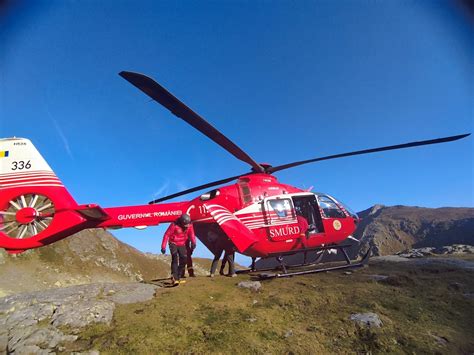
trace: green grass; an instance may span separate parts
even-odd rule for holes
[[[238,281],[249,280],[249,276],[240,276],[234,279],[222,277],[211,279],[202,277],[190,280],[185,285],[160,291],[155,299],[145,303],[117,306],[112,326],[95,325],[81,334],[82,349],[96,349],[105,354],[150,353],[310,353],[472,353],[474,349],[474,321],[472,315],[474,300],[462,294],[474,291],[474,273],[444,266],[432,266],[415,269],[407,264],[376,264],[347,275],[335,272],[263,282],[263,291],[256,293],[235,286]],[[376,312],[385,324],[379,329],[358,328],[348,317],[355,312]],[[379,282],[369,280],[368,274],[390,275],[389,279]],[[440,345],[434,336],[445,338],[447,345]],[[462,284],[461,290],[453,290],[452,282]]]

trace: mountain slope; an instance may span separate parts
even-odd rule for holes
[[[353,236],[362,241],[357,254],[362,255],[370,246],[374,255],[390,255],[406,249],[430,246],[437,247],[454,244],[474,244],[474,208],[453,208],[449,207],[439,208],[429,208],[402,206],[387,207],[382,205],[377,205],[358,213],[361,221]]]
[[[4,250],[0,250],[0,296],[13,293],[73,285],[100,282],[114,282],[137,281],[168,276],[170,268],[170,256],[146,254],[116,239],[112,234],[100,229],[91,229],[82,231],[58,242],[41,248],[27,251],[17,256],[7,254]],[[209,264],[208,259],[194,259],[197,273],[203,274],[208,270]]]

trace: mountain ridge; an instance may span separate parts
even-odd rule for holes
[[[399,205],[393,206],[375,205],[358,213],[361,220],[353,236],[360,241],[360,245],[354,254],[363,255],[371,247],[373,255],[389,255],[408,249],[433,246],[437,247],[454,244],[474,244],[474,208],[464,207],[449,207],[431,208],[415,206],[407,206]]]

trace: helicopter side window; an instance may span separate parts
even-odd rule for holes
[[[275,213],[279,218],[292,217],[291,208],[291,203],[289,199],[274,199],[268,201],[268,210]]]
[[[320,207],[323,211],[324,215],[328,218],[345,218],[346,216],[344,212],[339,208],[335,202],[328,197],[326,196],[318,196],[318,200]]]

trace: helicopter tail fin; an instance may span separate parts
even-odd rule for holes
[[[80,208],[75,201],[30,140],[22,138],[0,139],[0,247],[4,248],[11,253],[18,253],[27,249],[39,247],[56,241],[83,229],[87,219],[75,210]]]
[[[223,206],[212,204],[206,204],[206,208],[214,219],[216,221],[232,242],[240,253],[242,253],[246,250],[252,245],[257,242],[257,238],[242,222]]]

